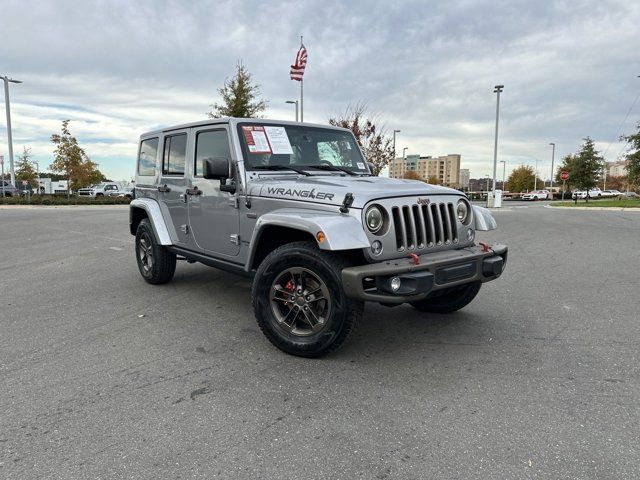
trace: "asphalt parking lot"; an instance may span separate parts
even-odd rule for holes
[[[479,478],[619,479],[640,477],[640,320],[638,310],[640,287],[640,212],[562,211],[536,204],[513,203],[495,214],[501,229],[481,235],[481,239],[510,245],[508,268],[500,280],[485,285],[472,305],[453,315],[424,315],[409,307],[367,306],[364,320],[349,342],[335,354],[320,360],[297,359],[277,351],[258,331],[251,308],[249,281],[202,265],[180,262],[174,282],[164,286],[148,286],[137,273],[126,207],[31,208],[0,208],[0,298],[0,478],[71,478],[376,479]]]

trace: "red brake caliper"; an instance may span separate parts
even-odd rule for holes
[[[291,279],[285,284],[284,289],[291,292],[293,292],[295,289],[295,285],[292,279]]]

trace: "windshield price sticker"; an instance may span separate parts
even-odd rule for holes
[[[263,126],[243,126],[242,129],[245,140],[250,153],[255,154],[271,154],[272,151],[265,133],[265,130]]]
[[[365,168],[365,167],[364,163],[360,162],[357,162],[357,167],[362,170],[366,169]]]
[[[286,131],[284,127],[265,126],[264,129],[266,133],[268,141],[272,149],[272,154],[294,154],[289,140]]]

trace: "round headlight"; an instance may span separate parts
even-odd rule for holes
[[[471,210],[468,203],[463,200],[459,200],[457,206],[457,215],[458,219],[461,223],[466,225],[469,221],[471,216]]]
[[[384,221],[384,217],[380,209],[376,206],[372,206],[365,212],[365,222],[367,227],[371,233],[377,233],[382,229]]]

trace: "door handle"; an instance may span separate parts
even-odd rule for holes
[[[192,188],[187,188],[185,193],[187,194],[185,195],[201,195],[202,193],[202,191],[198,189],[197,185],[196,187]]]
[[[171,191],[171,188],[166,185],[157,187],[157,189],[159,192],[166,193]]]

